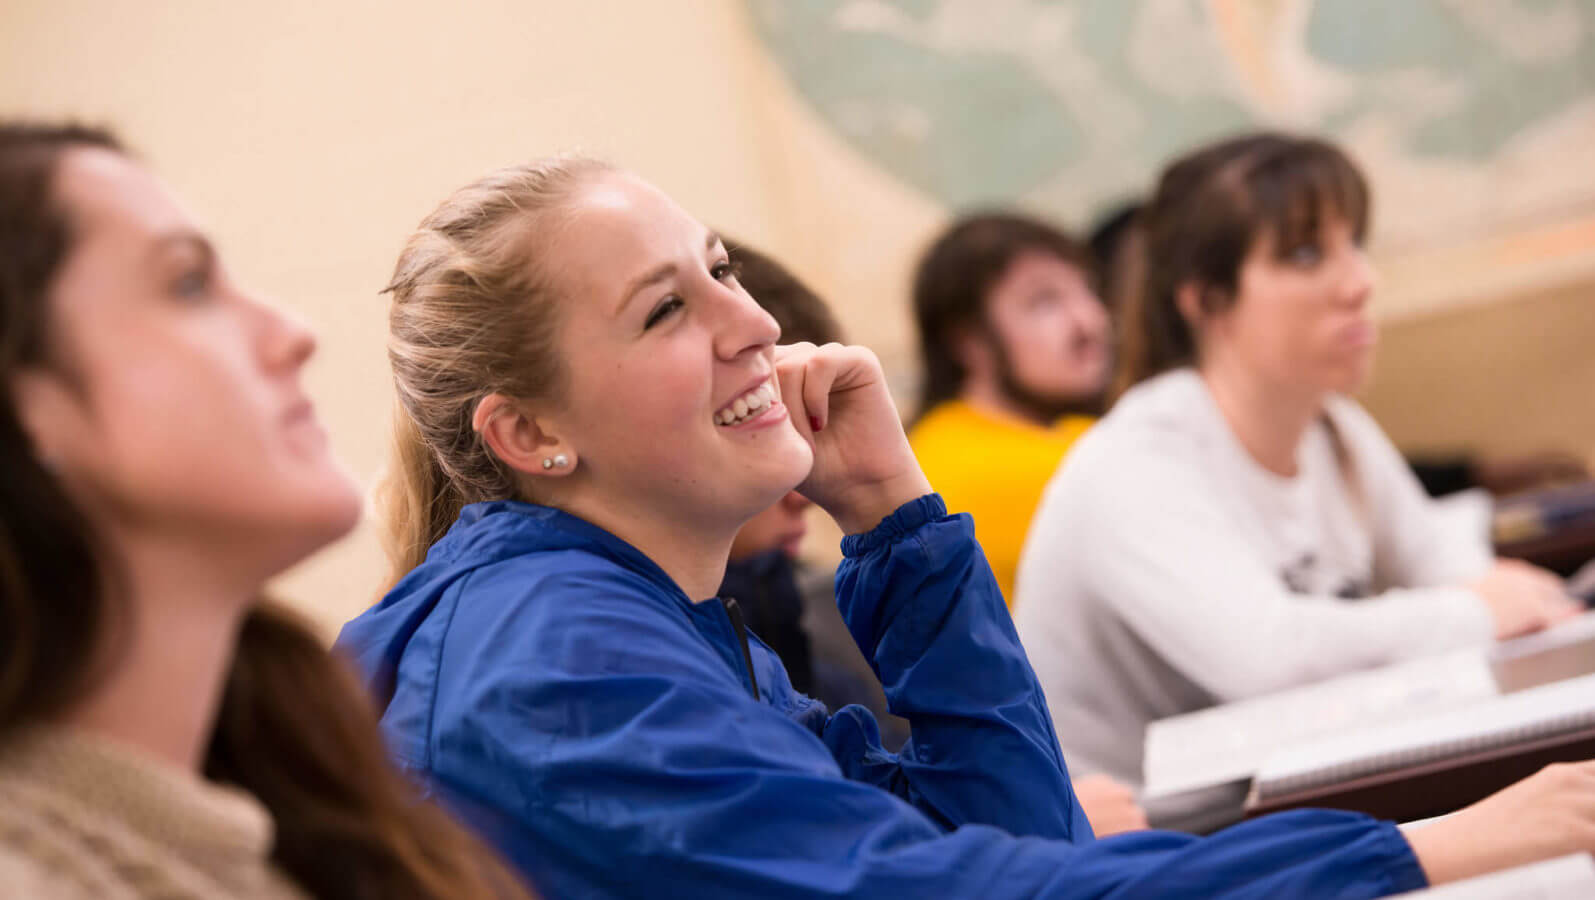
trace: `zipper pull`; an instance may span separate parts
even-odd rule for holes
[[[753,699],[760,700],[759,692],[753,665],[750,647],[747,636],[746,625],[740,605],[736,599],[729,597],[719,598],[726,611],[731,624],[739,640],[748,675],[748,679]]]

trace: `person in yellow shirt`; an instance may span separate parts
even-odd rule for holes
[[[951,511],[972,513],[977,535],[1011,609],[1018,561],[1025,535],[1044,488],[1072,444],[1095,421],[1112,364],[1109,315],[1095,292],[1092,260],[1085,246],[1045,222],[1013,214],[989,213],[961,218],[931,244],[919,263],[914,281],[913,302],[924,374],[919,409],[908,436],[922,468]]]

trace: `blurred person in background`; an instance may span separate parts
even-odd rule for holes
[[[1020,549],[1044,487],[1066,453],[1095,420],[1111,368],[1111,331],[1107,311],[1096,294],[1089,250],[1067,235],[1042,221],[1009,213],[989,213],[960,218],[933,242],[919,261],[911,292],[924,377],[917,414],[909,432],[912,447],[929,480],[954,512],[969,512],[1006,601],[1012,607]]]
[[[1429,496],[1443,497],[1478,488],[1497,497],[1590,479],[1589,467],[1575,453],[1548,449],[1528,453],[1488,456],[1465,452],[1426,452],[1408,456],[1408,462]],[[1090,234],[1089,245],[1099,268],[1101,293],[1117,322],[1129,303],[1125,296],[1137,292],[1144,279],[1145,252],[1142,243],[1146,238],[1139,217],[1145,204],[1135,200],[1114,208],[1097,222]]]
[[[354,483],[333,457],[299,379],[315,343],[305,329],[235,283],[195,218],[105,130],[0,121],[0,479],[0,894],[33,898],[479,898],[524,896],[507,870],[389,766],[369,702],[355,680],[298,618],[260,596],[266,580],[351,530],[361,507]]]
[[[1116,322],[1127,304],[1124,298],[1127,293],[1138,289],[1142,276],[1141,268],[1145,255],[1141,244],[1145,235],[1139,223],[1139,215],[1144,205],[1139,200],[1119,204],[1098,219],[1087,237],[1087,244],[1097,266],[1099,292]]]
[[[1066,754],[1080,770],[1140,781],[1144,728],[1154,720],[1417,656],[1524,634],[1576,613],[1558,578],[1524,563],[1494,559],[1483,517],[1465,522],[1436,508],[1375,422],[1347,395],[1361,385],[1371,366],[1376,329],[1368,308],[1375,277],[1363,249],[1371,205],[1363,175],[1339,149],[1322,141],[1264,133],[1202,147],[1166,167],[1144,216],[1145,282],[1124,311],[1121,386],[1127,390],[1062,464],[1036,515],[1021,563],[1016,625],[1046,693]]]

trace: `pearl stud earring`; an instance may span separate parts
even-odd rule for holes
[[[558,454],[552,458],[546,458],[542,461],[542,465],[545,470],[557,467],[561,468],[567,465],[569,461],[567,456],[563,454]]]

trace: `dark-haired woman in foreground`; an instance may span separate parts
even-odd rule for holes
[[[350,530],[361,505],[353,483],[333,458],[298,378],[315,345],[307,331],[234,283],[194,218],[106,132],[72,127],[0,123],[0,556],[0,893],[11,898],[477,898],[522,896],[512,875],[388,767],[372,713],[356,682],[297,619],[260,598],[264,581]]]

